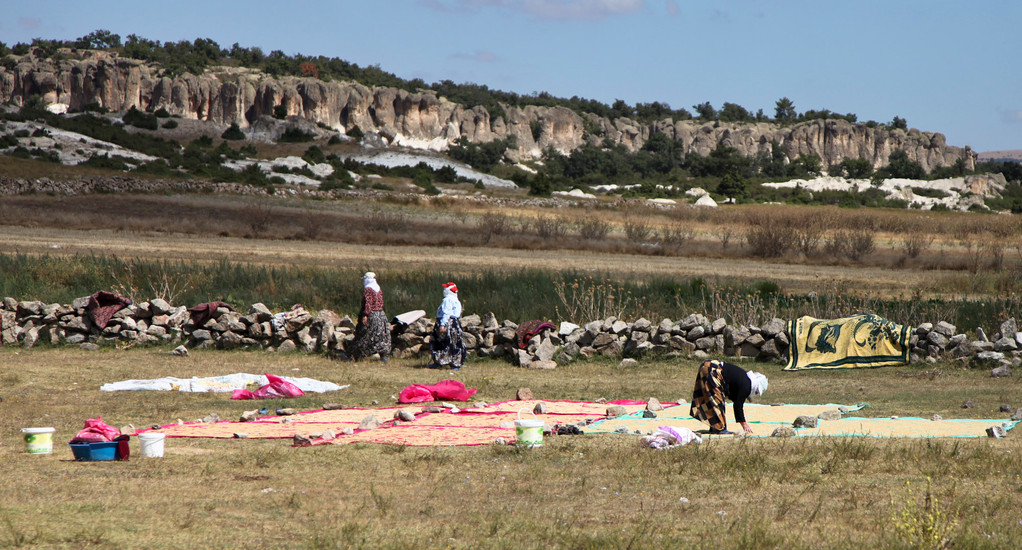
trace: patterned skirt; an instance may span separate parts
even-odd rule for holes
[[[451,318],[447,324],[446,334],[440,335],[440,324],[435,322],[430,341],[430,349],[434,365],[446,367],[459,368],[463,365],[466,354],[466,350],[463,339],[463,330],[459,318]]]
[[[726,429],[725,406],[725,398],[723,390],[723,373],[721,364],[716,361],[704,361],[699,368],[693,393],[692,403],[690,409],[690,415],[696,419],[709,423],[711,431],[722,431]]]
[[[367,323],[363,324],[360,317],[355,330],[355,336],[350,349],[350,356],[355,359],[361,359],[378,353],[383,358],[391,353],[391,335],[390,326],[386,314],[382,311],[374,311],[369,313]]]

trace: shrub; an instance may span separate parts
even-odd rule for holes
[[[863,227],[836,231],[829,242],[825,246],[826,252],[836,259],[848,258],[854,261],[858,261],[867,255],[873,253],[876,247],[872,228]]]
[[[788,224],[784,224],[768,215],[749,217],[749,227],[746,232],[745,239],[750,248],[751,253],[755,256],[767,258],[779,257],[792,248],[794,241],[794,236]]]
[[[590,240],[603,240],[610,233],[610,224],[604,220],[593,217],[588,217],[582,219],[578,224],[579,233],[583,239]]]
[[[362,141],[364,137],[364,132],[356,125],[351,128],[345,132],[346,135],[352,138],[357,141]]]
[[[179,124],[176,120],[170,119],[172,120],[168,120],[161,126],[165,129],[173,129],[178,128]]]
[[[133,106],[125,114],[122,118],[122,121],[126,124],[143,129],[152,130],[157,130],[159,126],[156,116],[151,114],[140,111]]]
[[[232,123],[228,129],[221,134],[221,138],[227,140],[241,140],[245,139],[245,134],[241,130],[237,123]]]
[[[319,146],[313,145],[308,148],[302,156],[303,159],[311,164],[318,164],[326,162],[326,156]]]
[[[625,232],[628,240],[634,243],[639,243],[646,242],[653,233],[653,227],[644,221],[627,221],[624,226]]]
[[[287,128],[283,134],[277,140],[278,143],[292,143],[313,141],[316,137],[312,134],[296,128]]]
[[[568,229],[567,224],[555,217],[547,216],[541,216],[532,221],[532,227],[538,236],[544,239],[562,239],[567,235]]]

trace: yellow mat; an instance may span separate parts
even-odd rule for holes
[[[630,432],[638,431],[642,433],[651,432],[661,425],[668,425],[676,427],[685,427],[694,431],[708,429],[708,424],[694,419],[689,415],[690,405],[686,404],[666,408],[656,412],[658,418],[642,418],[642,411],[630,415],[598,421],[586,429],[586,433],[614,433],[623,426]],[[769,428],[770,433],[778,425],[791,425],[798,416],[808,415],[815,416],[827,411],[838,411],[841,406],[850,412],[861,409],[863,405],[846,406],[834,404],[812,405],[768,405],[747,403],[744,408],[747,421],[751,424],[755,433],[763,431],[756,428],[756,424],[775,424]],[[729,430],[734,431],[740,428],[734,416],[733,407],[727,406],[725,415]]]
[[[850,417],[832,421],[820,421],[817,428],[801,428],[796,430],[799,436],[857,436],[899,438],[950,437],[987,437],[986,428],[1002,424],[1008,431],[1017,423],[1006,419],[958,419],[932,420],[912,417],[896,418],[868,418]]]

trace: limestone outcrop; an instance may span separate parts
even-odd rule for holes
[[[943,134],[854,124],[841,119],[816,120],[787,126],[770,123],[736,123],[662,120],[649,124],[623,118],[611,119],[590,114],[580,115],[564,107],[503,106],[504,115],[493,117],[484,107],[456,104],[428,89],[414,92],[393,88],[373,88],[352,82],[293,77],[274,78],[247,68],[214,67],[199,75],[166,76],[158,66],[100,51],[67,51],[56,60],[26,55],[0,68],[0,102],[21,105],[27,98],[39,96],[45,104],[66,105],[72,112],[93,103],[115,112],[136,108],[153,111],[163,108],[174,115],[226,126],[235,123],[244,129],[281,106],[288,116],[297,116],[343,133],[357,125],[364,133],[376,133],[391,144],[441,151],[463,137],[471,142],[483,143],[514,136],[518,147],[506,153],[512,161],[537,159],[547,147],[566,154],[586,143],[600,144],[607,140],[637,151],[654,133],[662,133],[681,143],[683,152],[693,151],[705,155],[719,145],[733,147],[746,156],[772,152],[778,146],[790,161],[802,154],[817,154],[825,167],[848,158],[868,159],[876,169],[886,164],[890,151],[903,150],[927,171],[963,160],[969,170],[974,168],[976,155],[971,149],[946,145]]]

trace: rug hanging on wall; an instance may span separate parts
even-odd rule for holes
[[[878,367],[909,364],[909,342],[910,330],[908,326],[897,324],[872,314],[861,314],[840,319],[822,320],[807,316],[791,321],[788,328],[791,339],[788,362],[783,370],[789,371],[811,369],[824,369]]]

